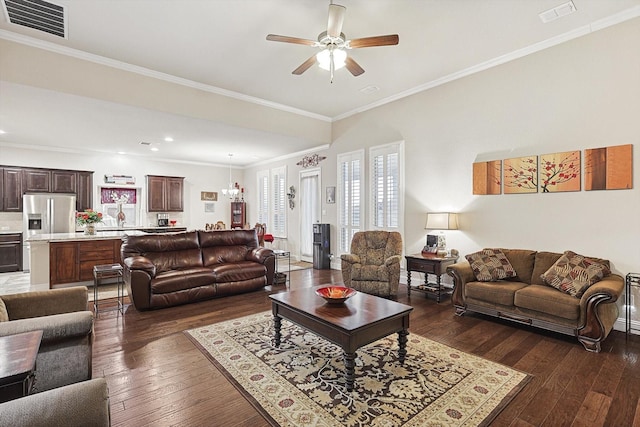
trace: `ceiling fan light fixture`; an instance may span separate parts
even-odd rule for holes
[[[331,70],[331,56],[333,56],[334,71],[345,66],[347,54],[344,50],[340,49],[334,49],[326,48],[319,52],[316,56],[318,63],[320,68],[329,71]]]

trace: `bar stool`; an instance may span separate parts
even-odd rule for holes
[[[124,314],[123,300],[124,296],[123,267],[119,264],[107,264],[105,265],[97,265],[93,267],[94,285],[94,310],[96,317],[98,317],[99,311],[99,302],[98,298],[99,294],[98,290],[101,280],[108,279],[115,279],[117,287],[117,304],[114,308],[104,309],[101,311],[108,311],[117,310],[120,314]]]

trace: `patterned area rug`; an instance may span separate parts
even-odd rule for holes
[[[353,392],[347,392],[343,375],[342,350],[335,345],[284,320],[282,324],[282,343],[279,349],[273,346],[273,323],[271,311],[190,330],[184,332],[261,413],[275,426],[486,426],[529,381],[528,375],[502,365],[454,349],[414,334],[409,335],[405,365],[397,363],[397,334],[357,350],[356,379]]]

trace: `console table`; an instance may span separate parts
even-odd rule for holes
[[[4,402],[21,397],[27,396],[31,392],[36,366],[36,359],[39,349],[43,332],[42,330],[34,331],[0,337],[0,402]]]
[[[451,256],[439,257],[434,254],[422,253],[405,256],[407,267],[407,288],[408,296],[410,296],[412,289],[429,294],[434,294],[438,303],[443,295],[451,295],[453,290],[450,288],[443,288],[441,281],[441,275],[445,273],[448,266],[457,262],[459,256]],[[411,285],[411,271],[420,272],[425,274],[425,283],[414,286]],[[428,274],[434,275],[436,280],[435,283],[428,281]]]

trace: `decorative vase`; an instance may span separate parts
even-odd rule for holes
[[[123,226],[126,219],[126,216],[124,212],[123,213],[123,208],[122,204],[119,204],[118,207],[117,220],[118,227],[122,227]]]
[[[92,224],[85,224],[84,234],[89,235],[95,235],[96,233],[96,228],[95,224],[91,223]]]

